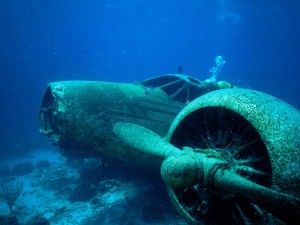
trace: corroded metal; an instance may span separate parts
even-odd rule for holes
[[[208,217],[205,211],[201,210],[204,206],[203,202],[211,206],[205,210],[210,213],[210,217],[215,217],[217,212],[209,212],[214,206],[215,202],[219,201],[228,202],[227,208],[231,209],[232,201],[236,207],[241,207],[239,212],[227,210],[228,215],[219,218],[226,224],[238,223],[248,221],[248,224],[261,222],[265,219],[263,215],[257,216],[257,213],[261,212],[260,207],[286,222],[290,223],[297,221],[300,205],[300,199],[296,198],[291,195],[284,194],[258,184],[234,170],[234,165],[232,165],[224,159],[212,157],[204,151],[197,150],[187,147],[181,150],[170,144],[153,132],[138,125],[118,122],[114,126],[114,131],[118,137],[129,145],[150,156],[153,161],[160,160],[164,160],[161,166],[161,175],[164,182],[168,185],[171,198],[177,208],[190,224],[200,224],[208,221],[200,216]],[[185,190],[192,189],[196,194],[193,198],[184,191],[177,197],[170,187]],[[246,205],[251,206],[244,208],[246,199],[248,203]],[[181,201],[189,204],[184,206]],[[216,200],[211,200],[213,196]],[[187,195],[186,199],[182,198]],[[252,208],[255,203],[256,207]]]
[[[300,197],[300,137],[300,113],[297,109],[273,96],[260,92],[252,90],[237,88],[232,89],[228,89],[212,92],[202,96],[190,104],[183,110],[180,113],[173,123],[168,134],[168,139],[172,144],[172,135],[184,118],[188,115],[195,111],[199,111],[208,107],[219,107],[228,109],[240,115],[248,121],[259,133],[268,151],[271,163],[272,171],[272,188],[278,191]]]
[[[286,195],[292,196],[299,199],[300,195],[300,137],[300,114],[298,110],[286,103],[274,97],[264,93],[256,91],[244,89],[235,88],[212,92],[202,96],[197,99],[184,108],[176,118],[171,127],[167,136],[167,140],[172,144],[180,148],[191,145],[190,147],[194,148],[210,157],[224,160],[226,162],[225,169],[231,168],[231,170],[255,182]],[[170,196],[179,212],[192,224],[202,224],[201,220],[207,213],[202,212],[196,215],[196,211],[191,214],[187,209],[187,205],[192,203],[183,203],[186,199],[178,197],[190,191],[189,193],[206,192],[199,186],[188,189],[179,189],[168,187]],[[213,191],[208,191],[210,196],[214,196],[226,202],[226,194]],[[249,143],[243,143],[243,147],[238,147],[238,139],[249,140]],[[201,198],[199,203],[195,203],[194,207],[200,207]],[[215,150],[211,147],[202,148],[205,146],[215,146]],[[247,156],[241,157],[247,151]],[[219,127],[216,131],[213,126]],[[230,140],[224,137],[231,136]],[[248,163],[243,165],[241,162]],[[240,172],[241,167],[244,169]],[[231,154],[235,156],[227,156]],[[229,207],[230,200],[227,205]],[[196,201],[196,199],[190,201]]]
[[[142,81],[134,83],[123,83],[88,81],[71,81],[53,82],[48,85],[43,96],[38,118],[41,133],[47,135],[53,142],[59,146],[61,153],[65,156],[72,158],[95,157],[105,157],[117,159],[136,164],[156,166],[156,164],[150,160],[148,156],[138,154],[131,154],[133,150],[127,145],[120,141],[115,135],[112,130],[114,122],[125,122],[137,124],[147,128],[162,136],[166,136],[168,130],[174,118],[186,104],[198,97],[210,91],[225,87],[214,84],[208,84],[182,74],[167,74]]]
[[[257,91],[235,88],[210,92],[189,103],[195,97],[197,90],[203,95],[201,83],[192,83],[195,91],[189,92],[190,78],[177,76],[164,76],[164,83],[160,83],[155,80],[148,80],[143,83],[129,84],[83,81],[67,81],[50,83],[45,91],[39,113],[40,130],[59,146],[62,154],[69,157],[108,157],[143,166],[161,167],[161,176],[168,186],[169,194],[178,211],[182,214],[189,224],[218,223],[228,223],[262,224],[268,217],[268,211],[287,222],[294,221],[290,217],[296,215],[299,209],[300,187],[300,112],[286,103],[272,96]],[[283,208],[292,212],[281,212],[280,203]],[[167,134],[166,140],[161,138]]]
[[[112,130],[114,122],[124,121],[141,125],[156,132],[161,135],[165,135],[171,123],[180,110],[184,107],[184,104],[179,102],[170,100],[168,95],[158,88],[150,91],[146,90],[144,86],[136,84],[112,83],[88,81],[65,81],[63,82],[54,82],[49,84],[44,94],[39,114],[39,121],[41,132],[45,134],[55,143],[59,146],[62,154],[68,157],[74,158],[83,157],[110,157],[133,163],[139,162],[143,164],[148,163],[147,156],[136,154],[130,154],[132,149],[117,138]]]

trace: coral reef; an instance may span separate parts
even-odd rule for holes
[[[71,183],[72,182],[77,178],[75,178],[76,174],[74,173],[75,172],[71,173],[69,168],[66,166],[62,164],[53,163],[49,169],[44,176],[43,180],[42,178],[42,183],[43,187],[53,190],[60,190]]]
[[[91,225],[95,224],[108,225],[112,224],[121,225],[146,225],[151,224],[146,221],[165,221],[163,222],[152,222],[153,225],[161,225],[182,224],[183,219],[178,217],[173,208],[170,209],[171,203],[164,200],[169,200],[168,196],[160,178],[156,180],[154,177],[159,173],[150,173],[135,167],[129,168],[122,163],[113,163],[100,161],[96,159],[80,160],[67,160],[56,155],[50,157],[42,151],[41,157],[31,163],[36,166],[31,173],[17,178],[24,183],[22,194],[12,207],[14,211],[10,212],[6,204],[0,201],[0,219],[0,225],[64,225],[68,224],[77,225]],[[1,182],[15,182],[15,177],[5,176],[1,178]],[[150,218],[152,213],[147,210],[154,210],[158,209],[162,212],[153,212],[154,217]],[[157,194],[161,192],[161,187],[163,191],[162,194]],[[150,177],[145,180],[145,176]]]

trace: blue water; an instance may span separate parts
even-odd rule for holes
[[[1,151],[9,150],[13,154],[49,144],[47,140],[38,133],[37,114],[41,98],[45,87],[49,81],[77,79],[123,82],[132,82],[163,74],[176,72],[178,64],[183,67],[183,73],[202,80],[210,77],[209,70],[214,64],[214,58],[221,54],[227,62],[218,78],[228,81],[240,87],[250,88],[266,92],[284,100],[298,108],[300,107],[299,97],[300,67],[299,59],[300,45],[299,13],[300,5],[297,1],[269,0],[262,1],[230,0],[127,0],[94,0],[70,1],[48,0],[43,1],[31,0],[0,0],[0,69],[1,73],[0,90],[1,101],[0,120],[0,136]]]
[[[40,134],[37,119],[41,98],[48,82],[64,80],[94,80],[116,82],[132,82],[169,73],[176,73],[178,66],[182,66],[184,74],[203,80],[211,76],[210,70],[215,64],[215,56],[222,56],[226,62],[216,80],[226,80],[238,87],[249,88],[265,92],[277,97],[300,109],[299,93],[300,77],[300,1],[282,0],[132,0],[0,0],[0,150],[0,168],[6,160],[23,160],[22,156],[37,150],[54,149],[48,139]],[[48,157],[46,153],[40,151],[44,158]]]

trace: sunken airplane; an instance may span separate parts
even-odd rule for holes
[[[226,82],[203,82],[183,74],[168,74],[134,83],[114,83],[94,81],[66,81],[49,83],[43,95],[38,117],[41,133],[48,136],[52,142],[58,145],[62,154],[69,158],[100,157],[111,158],[140,166],[160,169],[161,176],[166,185],[171,200],[180,214],[184,217],[188,224],[283,224],[300,224],[300,169],[300,141],[299,137],[300,117],[299,111],[281,100],[264,93],[248,89],[237,88]]]

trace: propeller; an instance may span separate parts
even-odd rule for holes
[[[182,153],[182,151],[164,140],[164,139],[152,131],[144,127],[135,124],[122,122],[118,122],[114,124],[113,130],[116,135],[123,141],[132,147],[152,156],[156,159],[160,159],[162,162],[166,158],[172,155],[177,155]]]
[[[300,224],[300,199],[276,191],[255,183],[245,178],[234,172],[227,169],[227,162],[219,159],[206,157],[205,154],[196,152],[190,149],[181,150],[169,143],[152,131],[148,129],[135,124],[121,122],[117,122],[113,129],[115,134],[123,141],[136,149],[152,156],[153,158],[161,160],[161,174],[163,179],[166,184],[172,187],[182,187],[200,183],[208,188],[215,188],[221,190],[225,190],[229,193],[253,203],[265,209],[282,220],[288,223],[293,223]]]

